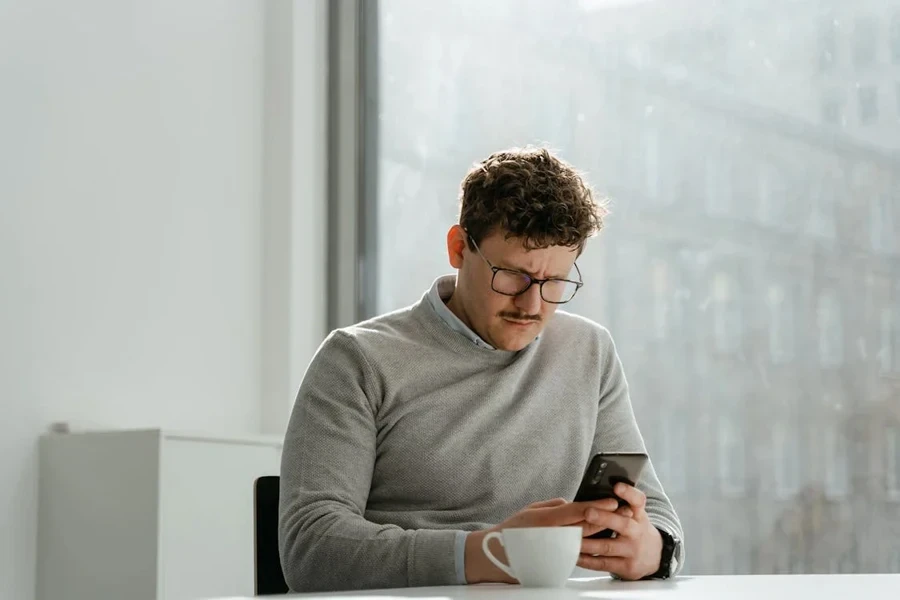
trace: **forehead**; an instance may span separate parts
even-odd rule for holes
[[[538,277],[564,277],[568,275],[579,253],[579,249],[575,247],[561,246],[551,246],[546,248],[532,249],[527,249],[522,239],[514,237],[507,238],[504,234],[494,233],[485,238],[479,245],[489,258],[496,266],[520,270]]]

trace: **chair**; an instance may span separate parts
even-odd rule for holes
[[[278,540],[278,521],[280,478],[276,476],[264,476],[256,479],[254,486],[254,564],[255,594],[259,596],[268,595],[285,594],[289,592],[281,565]]]

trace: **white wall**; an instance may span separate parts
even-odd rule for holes
[[[259,432],[265,408],[260,396],[265,385],[262,358],[264,320],[290,317],[289,301],[280,313],[264,317],[264,297],[286,293],[264,285],[264,265],[284,258],[264,255],[264,136],[265,4],[243,0],[180,2],[176,0],[83,0],[79,2],[0,0],[0,399],[0,599],[29,599],[34,591],[36,472],[36,438],[55,420],[95,426],[150,426],[209,431]],[[322,325],[290,332],[294,365],[276,375],[295,384],[324,332]],[[288,242],[286,253],[303,250],[311,262],[324,256],[316,237]],[[324,279],[324,264],[293,264],[282,272],[305,271],[315,283]],[[279,431],[292,397],[267,420],[267,431]],[[313,324],[321,323],[317,300],[298,307]],[[294,187],[286,188],[293,201],[315,204],[313,197],[298,198]],[[311,220],[324,211],[310,210]]]
[[[282,433],[289,417],[293,399],[308,363],[325,334],[327,284],[326,277],[326,211],[327,75],[327,0],[299,0],[293,1],[266,2],[266,69],[264,134],[263,289],[263,384],[262,429],[268,433]]]

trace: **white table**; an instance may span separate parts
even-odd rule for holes
[[[438,600],[509,600],[516,598],[539,600],[648,600],[652,599],[669,600],[816,600],[900,600],[900,574],[894,575],[737,575],[710,577],[681,577],[668,581],[615,581],[609,578],[570,579],[566,588],[555,590],[534,589],[501,584],[379,590],[322,594],[296,594],[284,598],[333,598],[381,600],[411,598]]]
[[[881,574],[877,575],[774,575],[682,577],[668,581],[622,582],[604,578],[571,579],[565,589],[552,590],[523,588],[505,584],[400,589],[321,594],[298,594],[285,598],[332,598],[381,600],[411,598],[438,600],[509,600],[513,599],[554,600],[596,599],[601,600],[808,600],[900,600],[900,574]]]

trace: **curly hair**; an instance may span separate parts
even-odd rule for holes
[[[461,183],[459,223],[477,244],[496,230],[504,232],[507,239],[520,238],[528,250],[556,246],[576,247],[581,252],[587,239],[597,234],[603,227],[603,219],[608,212],[605,203],[595,201],[593,192],[579,172],[545,148],[509,148],[493,154],[473,167]]]

